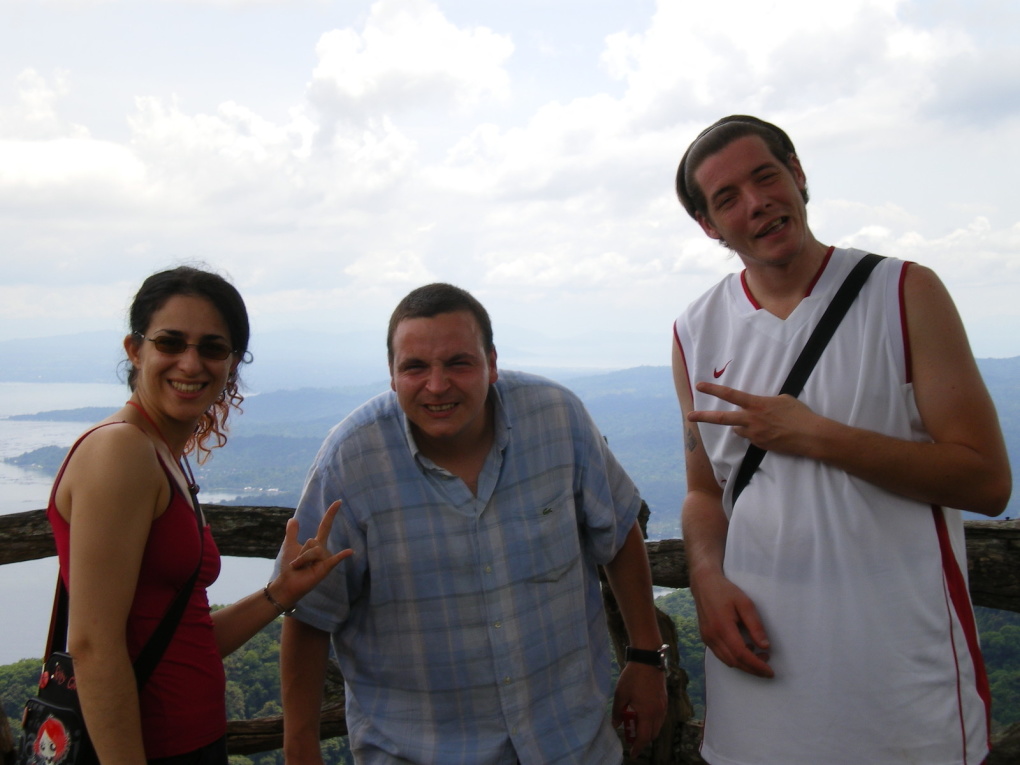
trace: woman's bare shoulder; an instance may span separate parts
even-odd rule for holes
[[[73,506],[76,512],[86,506],[102,508],[102,513],[111,511],[131,497],[131,505],[148,497],[152,502],[154,515],[161,511],[168,488],[166,474],[157,456],[156,444],[141,428],[128,422],[110,421],[87,431],[75,450],[68,458],[57,491],[57,509],[66,519],[71,515],[66,511]]]

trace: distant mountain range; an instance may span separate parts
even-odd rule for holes
[[[242,368],[242,379],[250,390],[264,393],[283,389],[332,388],[365,384],[388,379],[385,344],[385,327],[378,332],[275,331],[254,333],[250,350],[255,362]],[[637,366],[651,359],[669,363],[669,325],[654,333],[584,333],[567,336],[546,335],[513,327],[500,327],[495,343],[504,368],[522,369],[557,378]],[[0,382],[117,383],[124,358],[122,332],[99,331],[52,337],[0,341]]]
[[[329,429],[365,400],[387,389],[386,381],[340,387],[285,390],[250,396],[244,403],[244,414],[233,419],[229,445],[196,472],[203,488],[220,493],[237,493],[237,504],[295,505],[308,467]],[[649,532],[653,538],[679,537],[678,516],[685,485],[680,416],[669,367],[647,366],[588,376],[565,375],[559,378],[581,397],[619,459],[634,479],[653,512]],[[998,408],[1013,466],[1020,466],[1020,358],[979,360],[979,365]],[[47,448],[11,460],[53,474],[63,456],[64,449]],[[106,416],[110,410],[93,408],[43,413],[20,418],[91,422]],[[1016,518],[1020,509],[1020,499],[1014,499],[1004,515]]]

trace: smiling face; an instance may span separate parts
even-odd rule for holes
[[[419,448],[429,457],[436,450],[466,456],[485,446],[485,440],[491,431],[491,411],[488,405],[489,388],[498,378],[495,349],[487,352],[477,320],[469,311],[453,311],[426,318],[405,319],[398,324],[393,335],[393,360],[391,366],[391,387],[396,393],[400,406],[410,421]]]
[[[696,170],[694,177],[706,200],[707,214],[697,213],[697,221],[708,236],[722,241],[739,255],[746,266],[785,266],[816,242],[808,227],[803,191],[806,187],[806,180],[799,161],[792,156],[788,166],[776,159],[759,136],[749,135],[734,140],[718,152],[707,157]]]
[[[149,325],[143,333],[145,338],[173,337],[181,339],[190,346],[181,354],[162,353],[151,341],[133,334],[125,338],[125,348],[131,363],[137,371],[134,387],[134,395],[153,418],[166,424],[176,423],[190,434],[201,415],[208,410],[224,390],[228,377],[238,364],[238,357],[233,353],[223,360],[204,358],[193,345],[202,342],[218,342],[233,347],[225,320],[213,304],[205,298],[188,295],[174,295],[167,299],[163,306],[154,312]]]

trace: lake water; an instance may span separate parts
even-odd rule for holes
[[[53,478],[45,474],[17,467],[2,460],[45,446],[69,447],[88,423],[15,421],[6,418],[15,415],[92,406],[120,407],[129,395],[126,386],[114,384],[14,383],[0,383],[0,515],[46,508]],[[0,624],[0,666],[20,659],[40,657],[44,649],[57,571],[56,557],[42,560],[0,566],[0,607],[4,616]],[[272,573],[272,562],[268,560],[225,557],[220,578],[210,590],[210,602],[226,604],[262,587]],[[205,503],[223,502],[234,496],[203,492],[200,499]]]

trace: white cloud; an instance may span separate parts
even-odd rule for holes
[[[125,324],[126,311],[131,297],[139,285],[123,281],[94,287],[84,290],[77,284],[59,285],[59,274],[54,273],[52,284],[44,285],[32,284],[0,285],[0,305],[4,316],[15,318],[20,322],[32,323],[44,320],[56,324],[58,334],[70,334],[99,326],[111,327],[120,330]],[[56,271],[62,267],[58,264]]]
[[[934,265],[968,311],[990,316],[1003,309],[980,292],[1020,287],[1015,261],[1020,207],[1005,169],[1016,165],[1020,70],[1011,38],[990,18],[909,0],[694,4],[660,0],[649,16],[639,3],[629,23],[600,28],[594,9],[582,22],[548,35],[548,15],[539,8],[417,0],[304,3],[301,35],[281,25],[274,61],[302,63],[282,80],[293,84],[269,106],[230,65],[248,42],[222,23],[268,14],[273,4],[229,10],[212,3],[178,4],[183,23],[217,23],[224,66],[210,78],[223,93],[199,109],[188,79],[171,76],[189,61],[137,62],[138,71],[114,74],[104,104],[123,103],[125,139],[111,135],[111,115],[87,110],[99,78],[75,57],[22,55],[11,71],[23,72],[10,93],[0,89],[0,270],[8,290],[55,283],[120,284],[187,257],[230,271],[265,323],[296,324],[326,316],[342,325],[378,322],[409,287],[434,279],[456,281],[492,301],[492,312],[535,327],[663,327],[692,298],[738,264],[689,222],[672,194],[674,164],[695,132],[725,113],[752,112],[782,124],[796,141],[812,184],[812,225],[828,241],[849,242]],[[22,302],[0,302],[0,314],[10,331]],[[99,24],[94,48],[117,49]],[[53,39],[70,32],[52,22]],[[601,58],[575,52],[602,48]]]
[[[400,289],[407,291],[423,283],[435,280],[426,263],[418,252],[404,252],[394,253],[370,253],[356,260],[344,269],[345,273],[366,284],[376,284],[395,285]]]
[[[481,26],[459,28],[449,21],[436,5],[426,0],[381,0],[373,5],[362,30],[336,29],[323,35],[317,46],[318,63],[313,74],[310,98],[323,112],[327,121],[360,122],[386,114],[390,115],[420,109],[465,109],[488,97],[507,98],[510,81],[503,65],[514,50],[509,38]]]
[[[0,135],[10,139],[29,139],[36,140],[58,138],[70,138],[83,139],[89,136],[86,126],[66,123],[58,115],[58,103],[70,90],[70,74],[65,70],[56,70],[49,80],[33,68],[26,68],[16,77],[17,89],[14,103],[10,108],[0,109]]]
[[[46,204],[51,204],[56,196],[68,191],[85,199],[95,199],[97,194],[112,193],[124,198],[138,189],[144,180],[145,167],[124,147],[109,142],[71,138],[57,138],[47,141],[20,141],[0,140],[0,194],[46,192],[41,201]]]

